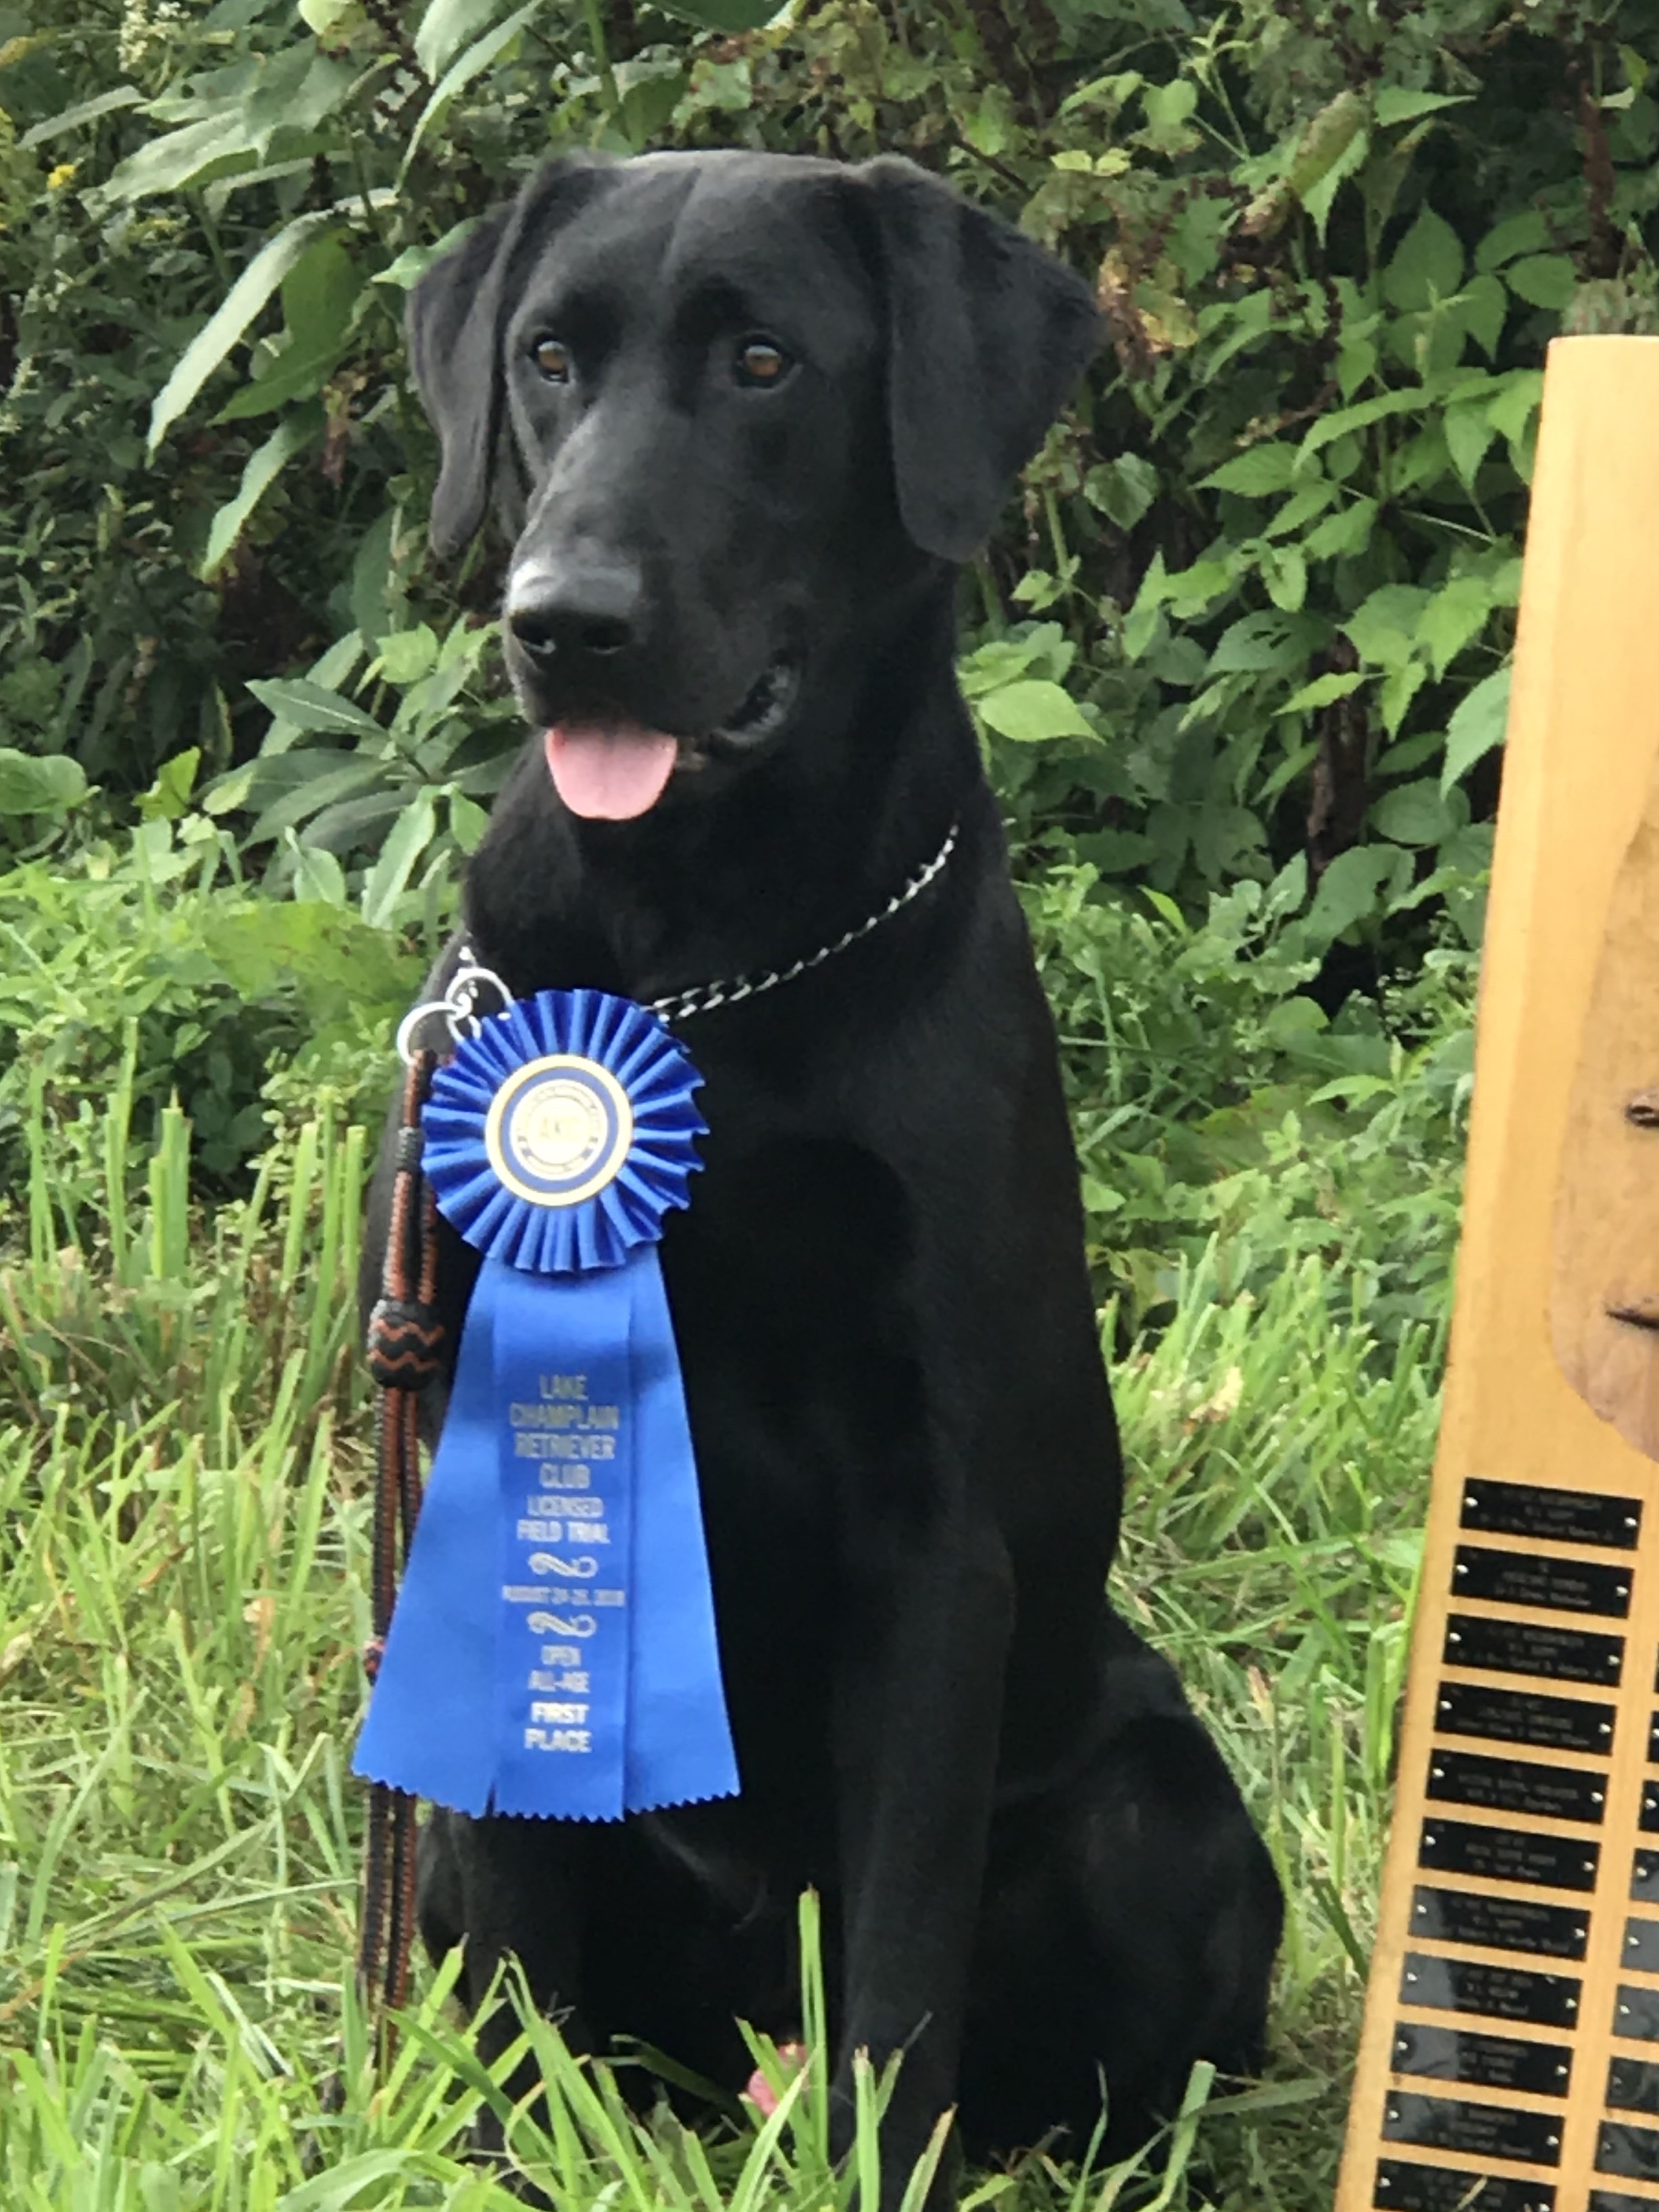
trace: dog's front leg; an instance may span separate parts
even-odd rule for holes
[[[882,2209],[892,2212],[940,2114],[954,2105],[969,1969],[980,1905],[1014,1594],[1009,1559],[994,1528],[957,1523],[952,1518],[872,1537],[879,1558],[857,1560],[836,1670],[833,1729],[839,1803],[843,1972],[834,2095],[834,2149],[844,2154],[853,2141],[853,2057],[862,2049],[879,2068],[896,2051],[903,2057],[881,2136]],[[933,2201],[946,2203],[953,2156],[945,2161]]]

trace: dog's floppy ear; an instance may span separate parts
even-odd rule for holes
[[[873,201],[887,312],[889,418],[900,515],[908,535],[922,549],[954,562],[966,561],[989,534],[1013,477],[1034,452],[1097,344],[1099,318],[1088,285],[1039,246],[901,157],[882,157],[858,166],[851,173]]]
[[[430,517],[429,537],[434,550],[445,558],[457,553],[481,527],[487,509],[501,417],[503,387],[502,328],[514,296],[514,272],[524,265],[526,250],[538,245],[585,204],[611,166],[599,157],[574,155],[554,159],[526,184],[514,200],[487,213],[464,240],[428,267],[410,294],[405,322],[413,371],[423,405],[440,436],[441,460]]]

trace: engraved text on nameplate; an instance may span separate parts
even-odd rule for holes
[[[1453,1613],[1449,1620],[1443,1656],[1448,1665],[1617,1688],[1622,1674],[1623,1637],[1491,1617]]]
[[[1570,2082],[1571,2052],[1567,2045],[1402,2021],[1395,2029],[1390,2063],[1396,2073],[1483,2087],[1495,2087],[1556,2098],[1565,2097]]]
[[[1577,1891],[1589,1891],[1595,1887],[1600,1845],[1593,1840],[1541,1835],[1498,1826],[1459,1822],[1431,1816],[1423,1825],[1418,1863],[1426,1869]]]
[[[1559,1905],[1420,1885],[1413,1892],[1411,1929],[1413,1936],[1571,1960],[1584,1958],[1589,1916],[1586,1907]]]
[[[1454,2011],[1524,2024],[1563,2027],[1577,2026],[1581,1983],[1575,1978],[1407,1952],[1401,1968],[1401,2002],[1414,2007]]]
[[[1605,1754],[1611,1748],[1615,1708],[1608,1703],[1577,1698],[1561,1698],[1473,1683],[1442,1682],[1437,1692],[1435,1728],[1438,1734],[1511,1742],[1541,1748]]]
[[[1512,2178],[1483,2177],[1470,2171],[1385,2159],[1378,2164],[1373,2203],[1377,2209],[1393,2207],[1396,2212],[1553,2212],[1557,2196],[1553,2184]]]
[[[1431,2096],[1396,2090],[1385,2098],[1383,2135],[1386,2139],[1474,2155],[1549,2166],[1559,2164],[1561,2117],[1556,2112]]]
[[[1605,1804],[1605,1776],[1596,1771],[1437,1748],[1431,1753],[1426,1796],[1431,1800],[1456,1802],[1489,1809],[1599,1825],[1602,1821]]]
[[[1517,1553],[1481,1546],[1462,1545],[1456,1549],[1452,1589],[1460,1600],[1477,1598],[1508,1605],[1623,1619],[1629,1612],[1631,1573],[1629,1566],[1591,1564],[1551,1556]]]
[[[1636,1547],[1642,1506],[1636,1499],[1473,1478],[1465,1484],[1461,1519],[1464,1529],[1626,1550]]]

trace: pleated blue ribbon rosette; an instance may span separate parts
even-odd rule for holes
[[[739,1785],[721,1680],[696,1471],[657,1246],[666,1212],[686,1205],[704,1124],[692,1100],[702,1078],[659,1018],[633,1001],[593,991],[544,991],[483,1019],[435,1076],[423,1115],[425,1168],[441,1212],[484,1257],[465,1322],[449,1407],[353,1767],[361,1775],[460,1811],[593,1820],[735,1794]]]

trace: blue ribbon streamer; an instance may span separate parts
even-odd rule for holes
[[[488,1244],[548,1250],[503,1216],[494,1188],[484,1194],[453,1103],[479,1071],[461,1066],[448,1103],[434,1098],[455,1152],[454,1170],[433,1170],[440,1205],[458,1187],[493,1225],[464,1328],[452,1397],[354,1766],[359,1774],[461,1811],[598,1820],[737,1793],[738,1779],[724,1697],[696,1468],[673,1330],[654,1239],[661,1219],[616,1246],[616,1263],[539,1273],[489,1254]],[[556,1000],[589,1001],[577,1017],[624,1005],[594,994],[545,994],[507,1013],[534,1016],[501,1079],[501,1038],[488,1064],[489,1094],[512,1079],[529,1051],[558,1049],[570,1030]],[[623,1024],[631,1074],[665,1096],[664,1060],[679,1049],[653,1022],[665,1050],[640,1055],[636,1027]],[[680,1104],[676,1132],[646,1131],[662,1158],[702,1127]]]

